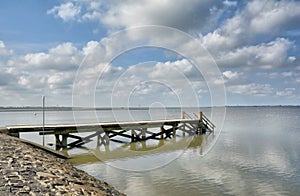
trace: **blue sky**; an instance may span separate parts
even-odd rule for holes
[[[42,1],[34,0],[23,1],[11,0],[0,1],[0,106],[17,106],[40,105],[42,95],[46,95],[48,105],[73,106],[100,106],[104,107],[119,106],[188,106],[231,105],[300,105],[300,91],[298,87],[300,83],[299,43],[300,39],[300,1],[281,1],[269,0],[265,1],[193,0],[189,1],[181,0],[102,1],[82,0],[66,1],[46,0]],[[179,37],[183,34],[190,39]],[[203,59],[196,62],[192,59]],[[216,73],[210,75],[212,70]]]

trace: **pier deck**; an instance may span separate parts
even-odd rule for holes
[[[201,111],[196,119],[186,119],[185,117],[190,115],[183,112],[181,119],[158,120],[146,121],[122,122],[111,122],[87,124],[57,125],[47,125],[43,126],[39,125],[29,125],[7,126],[1,129],[1,132],[11,135],[19,137],[19,133],[24,132],[39,132],[40,135],[55,135],[57,148],[64,148],[68,147],[71,148],[80,146],[88,142],[92,141],[91,138],[97,137],[97,145],[107,145],[111,141],[122,143],[126,143],[126,141],[118,139],[121,137],[131,141],[129,142],[140,141],[144,141],[150,139],[157,139],[159,140],[174,137],[179,130],[182,135],[189,134],[187,135],[203,134],[214,131],[215,126]],[[87,136],[83,137],[73,134],[83,132],[95,132]],[[72,138],[72,141],[68,142],[68,138]]]

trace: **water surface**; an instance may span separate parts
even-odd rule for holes
[[[215,195],[300,195],[300,107],[228,107],[226,111],[226,120],[216,144],[204,157],[203,153],[213,135],[185,139],[191,144],[182,149],[175,148],[170,150],[165,150],[138,156],[109,159],[105,161],[94,162],[98,159],[89,160],[75,163],[77,167],[100,179],[108,182],[121,191],[129,195],[200,195],[204,194]],[[180,117],[180,110],[171,110],[165,109],[161,111],[132,111],[130,115],[122,110],[117,115],[120,120],[175,118]],[[37,124],[41,122],[41,115],[30,112],[24,113],[16,112],[0,113],[1,126],[9,124]],[[62,123],[74,123],[73,114],[69,111],[47,112],[47,123],[53,124]],[[143,149],[143,144],[139,143],[134,146],[121,146],[125,144],[113,144],[109,150],[121,148],[125,153],[134,149]],[[111,121],[117,116],[110,111],[96,111],[97,115],[101,121]],[[89,122],[93,113],[82,111],[81,115],[77,115],[77,122]],[[28,134],[22,134],[22,137],[41,142],[41,136]],[[172,144],[177,147],[183,139],[178,138],[174,140],[167,140],[165,146]],[[67,152],[72,155],[90,152],[83,149],[78,149]],[[160,144],[156,141],[146,143],[149,147]],[[94,143],[92,142],[85,146],[94,149]],[[46,142],[53,143],[53,138],[49,137]],[[210,109],[203,109],[206,113],[210,113]]]

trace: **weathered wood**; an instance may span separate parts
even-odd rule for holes
[[[129,130],[133,129],[148,128],[152,128],[159,127],[162,125],[168,125],[172,126],[177,123],[194,123],[199,121],[199,119],[172,119],[170,120],[162,120],[146,121],[124,122],[97,123],[89,124],[75,124],[49,125],[45,125],[45,132],[48,133],[54,132],[56,133],[60,131],[64,131],[63,133],[89,132],[98,131],[98,129],[106,130],[104,131],[108,132],[111,130],[123,130],[127,129]],[[41,132],[42,130],[42,126],[38,125],[19,125],[17,126],[8,126],[4,127],[11,133],[16,132]]]
[[[113,139],[113,137],[119,136],[130,139],[132,142],[137,141],[144,141],[150,139],[156,139],[161,140],[167,138],[171,138],[176,136],[178,131],[182,132],[183,137],[186,133],[190,135],[201,134],[205,134],[207,130],[211,132],[214,131],[215,125],[200,111],[197,119],[192,119],[192,117],[186,113],[182,111],[182,118],[180,119],[161,120],[126,122],[114,122],[86,124],[60,125],[44,125],[44,131],[40,125],[8,126],[1,130],[7,134],[13,134],[17,136],[21,132],[39,132],[40,135],[55,135],[56,145],[60,148],[73,147],[77,147],[91,141],[93,137],[96,137],[97,146],[104,145],[108,145],[110,140],[115,141],[124,142],[119,140]],[[79,133],[82,132],[95,132],[87,137],[81,137],[76,135],[72,135],[72,133]],[[77,140],[68,144],[68,139],[69,137]],[[154,128],[159,128],[154,131],[153,130]],[[186,119],[187,116],[190,119]]]

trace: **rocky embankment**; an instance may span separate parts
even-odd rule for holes
[[[42,150],[23,143],[12,137],[0,133],[0,195],[124,195],[106,183],[101,181],[74,167],[65,160],[50,154]]]

